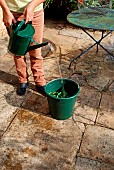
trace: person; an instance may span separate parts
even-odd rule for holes
[[[79,0],[77,1],[81,4],[84,4],[84,0]]]
[[[4,24],[9,32],[11,31],[11,27],[12,23],[15,24],[19,21],[23,20],[24,18],[26,24],[32,21],[32,26],[34,27],[35,31],[35,33],[33,37],[34,40],[39,43],[42,43],[43,36],[44,18],[43,3],[45,0],[20,0],[0,0],[0,5],[2,9],[3,13],[3,20]],[[38,92],[45,96],[45,92],[44,87],[45,89],[46,81],[44,76],[43,63],[43,58],[41,54],[41,48],[39,48],[29,52],[31,67],[32,72],[33,74],[35,85],[37,92]],[[25,94],[29,83],[28,82],[28,77],[27,68],[26,57],[24,56],[14,56],[14,60],[18,76],[19,83],[19,87],[17,89],[17,94],[21,96]]]

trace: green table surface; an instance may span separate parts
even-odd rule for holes
[[[67,15],[67,18],[68,22],[72,24],[80,27],[93,29],[98,30],[106,30],[113,31],[114,29],[114,10],[106,8],[103,9],[99,8],[86,8],[88,9],[83,9],[80,14],[78,10],[72,12]]]

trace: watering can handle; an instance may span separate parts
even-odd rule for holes
[[[18,25],[15,31],[16,32],[21,28],[24,23],[25,25],[25,20],[22,20]]]
[[[25,22],[25,20],[21,20],[23,21],[20,21],[15,30],[15,32],[18,32],[19,30]],[[11,24],[11,30],[13,25],[14,24]]]
[[[29,49],[28,47],[27,52],[33,50],[37,48],[39,48],[48,44],[48,42],[45,42],[38,44],[35,40],[31,39],[31,42],[33,42],[37,45],[29,46]]]

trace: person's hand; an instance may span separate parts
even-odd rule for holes
[[[10,29],[11,28],[11,24],[14,23],[15,25],[16,21],[16,20],[13,15],[10,11],[6,12],[3,11],[3,19],[4,25]]]
[[[33,20],[34,15],[34,11],[35,7],[32,3],[29,3],[26,8],[25,8],[23,13],[25,20],[25,24]]]
[[[34,16],[34,9],[40,4],[46,1],[47,0],[33,0],[26,6],[28,7],[25,7],[23,14],[24,15],[25,23],[25,24],[32,21]]]

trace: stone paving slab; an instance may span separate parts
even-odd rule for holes
[[[24,110],[20,110],[7,131],[2,138],[0,142],[1,147],[0,154],[0,164],[1,170],[6,168],[7,169],[15,169],[17,165],[22,169],[24,170],[35,169],[39,170],[42,169],[51,169],[49,170],[58,169],[72,169],[72,167],[75,163],[75,157],[76,153],[79,148],[80,142],[84,128],[83,124],[80,123],[76,124],[70,119],[67,121],[58,121],[51,118],[28,111]]]
[[[98,61],[97,58],[95,62],[94,55],[93,53],[89,59],[88,54],[87,55],[86,53],[85,58],[82,58],[84,59],[78,62],[77,63],[75,71],[80,73],[86,77],[87,84],[92,87],[96,88],[97,90],[102,91],[113,82],[114,78],[114,70],[113,70],[114,68],[113,61],[107,62],[103,62],[102,59]],[[104,57],[105,59],[105,56]]]
[[[114,112],[108,111],[101,110],[103,111],[99,111],[98,116],[96,122],[98,125],[107,127],[113,129],[114,129]]]
[[[16,111],[17,107],[14,107],[7,103],[7,101],[6,101],[4,96],[0,94],[0,131],[4,132],[7,127],[9,124],[12,118],[14,112]]]
[[[92,126],[88,125],[86,128],[83,138],[79,154],[79,156],[95,160],[98,160],[102,162],[102,161],[106,163],[111,164],[114,166],[114,135],[114,131],[110,129],[105,128],[97,126]]]
[[[114,80],[109,87],[109,91],[112,93],[114,93]]]
[[[88,76],[87,79],[89,80],[87,80],[89,85],[94,87],[100,91],[102,91],[106,88],[104,87],[107,87],[110,82],[110,78],[108,76],[106,77],[100,76],[100,78],[98,74],[97,76],[93,76],[92,78],[92,76]]]
[[[90,60],[89,55],[85,54],[84,57],[84,60],[82,60],[83,58],[81,60],[81,61],[78,62],[76,66],[76,70],[81,72],[84,76],[96,75],[98,72],[99,66],[99,62],[94,61],[93,62],[92,57],[95,58],[93,57],[94,55],[93,53]]]
[[[88,43],[88,41],[92,43],[94,43],[94,42],[87,34],[83,32],[84,31],[75,26],[71,24],[68,25],[70,26],[66,26],[62,28],[61,29],[59,32],[60,35],[63,35],[69,37],[73,37],[78,39],[82,39],[85,43],[87,41]],[[102,40],[102,44],[107,47],[108,47],[108,49],[112,47],[110,46],[114,46],[114,34],[113,32],[110,34]],[[93,37],[97,40],[99,40],[102,35],[101,31],[96,31],[92,29],[88,30],[86,28],[86,31],[90,33],[91,36],[92,34],[92,38]],[[107,44],[108,41],[108,46]]]
[[[107,163],[96,161],[91,159],[87,159],[82,157],[78,157],[77,160],[75,168],[75,170],[114,170],[114,165],[109,164]]]
[[[14,87],[10,84],[5,83],[2,81],[0,81],[0,94],[5,96],[5,95],[9,93],[7,92],[10,92],[14,90]]]
[[[50,115],[49,113],[49,109],[47,99],[48,98],[44,97],[41,95],[32,91],[28,90],[28,92],[25,99],[24,100],[22,104],[22,108],[23,108],[30,111],[41,114],[46,115]]]
[[[110,128],[114,129],[114,93],[112,90],[114,89],[110,90],[113,92],[106,93],[106,91],[102,96],[102,100],[100,106],[100,108],[96,122],[99,124],[103,125]]]
[[[44,61],[44,67],[45,73],[49,73],[47,74],[45,74],[46,80],[49,81],[53,79],[59,78],[60,77],[59,68],[58,62],[60,62],[58,60],[60,59],[55,56],[55,58],[49,58],[45,60]]]
[[[3,62],[0,62],[0,71],[4,71],[6,74],[6,72],[10,72],[10,71],[14,66],[14,64],[13,59],[11,55],[7,53],[8,54],[6,54],[2,56],[1,57],[1,61]]]
[[[58,34],[59,30],[56,29],[58,28],[54,28],[53,31],[53,35],[52,33],[52,29],[51,29],[47,27],[44,29],[44,31],[45,37],[51,41],[55,44],[59,46],[60,46],[62,51],[60,51],[64,54],[66,54],[70,48],[71,49],[73,47],[76,41],[76,39],[72,37],[69,37],[66,42],[66,37],[64,35],[60,35]]]
[[[4,55],[3,56],[7,53],[7,52],[8,38],[6,37],[4,38],[3,36],[3,39],[0,39],[0,45],[1,43],[0,48],[0,56]]]
[[[75,120],[80,121],[84,123],[90,124],[94,124],[95,120],[96,120],[97,112],[98,110],[101,97],[101,94],[97,91],[93,90],[95,89],[90,89],[90,87],[84,87],[86,86],[82,87],[81,88],[81,92],[79,96],[77,97],[77,101],[74,108],[74,119],[77,119]]]
[[[109,60],[111,61],[107,61],[105,60],[107,56],[107,54],[105,58],[104,57],[104,62],[101,62],[100,67],[100,69],[98,73],[100,73],[97,75],[100,75],[101,73],[102,77],[107,78],[105,77],[109,78],[110,81],[113,81],[114,79],[114,73],[113,75],[114,71],[114,61]],[[105,73],[104,71],[105,69]]]
[[[114,114],[114,93],[109,92],[111,93],[104,92],[102,96],[102,100],[100,106],[100,108],[104,110],[113,112]]]

